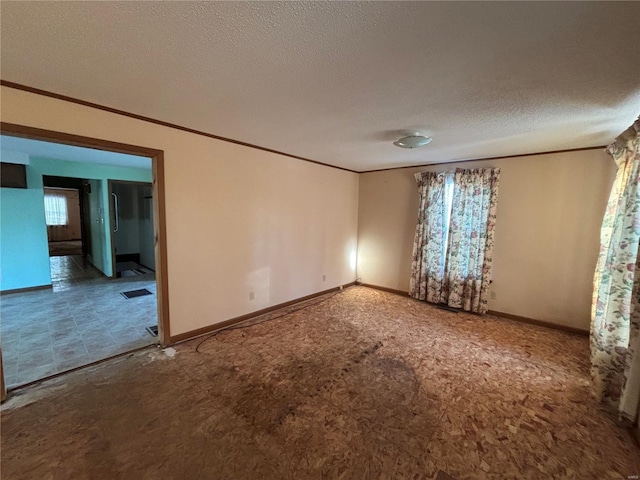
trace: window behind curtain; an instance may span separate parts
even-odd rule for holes
[[[441,266],[441,275],[444,276],[444,273],[449,245],[449,235],[451,215],[453,203],[454,183],[454,173],[447,173],[445,177],[444,188],[444,207],[445,211],[444,226],[444,232],[445,246],[442,252],[442,256],[440,264]]]
[[[46,225],[49,226],[63,226],[68,224],[68,214],[67,199],[65,195],[63,194],[46,193],[44,198]]]

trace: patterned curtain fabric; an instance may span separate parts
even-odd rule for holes
[[[412,270],[409,293],[414,298],[435,303],[444,303],[450,306],[482,314],[487,312],[487,294],[490,280],[500,169],[482,169],[464,170],[458,169],[453,177],[453,196],[451,204],[447,201],[446,191],[451,174],[428,172],[416,174],[419,189],[420,201],[418,221],[414,243]]]
[[[491,271],[500,169],[488,169],[456,170],[454,181],[454,189],[451,216],[449,243],[446,268],[446,279],[443,295],[449,306],[483,314],[487,312],[487,300]]]
[[[637,346],[640,327],[640,312],[638,300],[640,293],[640,261],[638,254],[640,239],[640,157],[638,133],[640,129],[640,119],[606,149],[617,164],[617,172],[603,220],[600,250],[594,280],[591,329],[591,371],[596,391],[603,401],[613,405],[631,417],[635,416],[638,400],[629,398],[630,389],[638,390],[639,378],[629,376]]]
[[[640,274],[635,275],[632,295],[630,321],[629,344],[625,361],[624,382],[620,400],[619,409],[623,415],[632,420],[639,410],[640,400],[640,352],[640,310]],[[640,248],[639,248],[634,271],[640,272]]]
[[[442,291],[443,287],[447,232],[445,224],[447,213],[445,198],[445,181],[446,175],[442,173],[424,172],[415,175],[419,191],[419,213],[414,242],[412,268],[409,294],[416,299],[438,303],[442,302]]]

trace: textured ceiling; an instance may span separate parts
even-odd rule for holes
[[[1,2],[1,78],[15,82],[334,165],[361,170],[604,145],[632,123],[640,111],[640,2],[277,2]],[[433,143],[421,149],[403,151],[391,143],[403,131],[414,130],[433,136]]]
[[[26,156],[34,156],[46,158],[107,165],[151,169],[151,162],[150,158],[80,147],[47,142],[2,135],[0,139],[0,160],[11,163],[16,154],[22,154]]]

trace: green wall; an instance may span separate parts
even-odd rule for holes
[[[47,236],[44,212],[42,177],[33,169],[27,168],[27,181],[28,189],[0,188],[0,291],[46,285],[51,284]]]
[[[109,217],[104,213],[104,203],[102,189],[102,180],[89,180],[91,191],[89,195],[89,215],[91,226],[89,234],[91,238],[91,243],[90,260],[97,268],[104,272],[106,271],[105,264],[105,259],[107,255],[106,248],[106,239],[111,237],[103,226],[105,217]]]
[[[43,175],[48,175],[89,179],[92,187],[90,198],[90,216],[93,226],[98,225],[98,228],[92,228],[92,246],[91,259],[95,266],[108,276],[112,275],[111,240],[110,232],[111,226],[108,211],[109,202],[108,179],[147,182],[152,182],[151,169],[143,169],[57,160],[31,156],[27,171],[28,189],[0,188],[0,291],[47,285],[51,284],[49,265],[48,246],[44,209]]]

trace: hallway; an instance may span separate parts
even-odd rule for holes
[[[125,352],[156,343],[158,339],[147,331],[145,327],[157,325],[156,292],[155,275],[149,274],[112,280],[105,277],[80,255],[51,257],[52,289],[4,295],[0,300],[2,346],[6,386],[11,388]],[[125,298],[120,292],[147,288],[153,294],[130,299]]]

